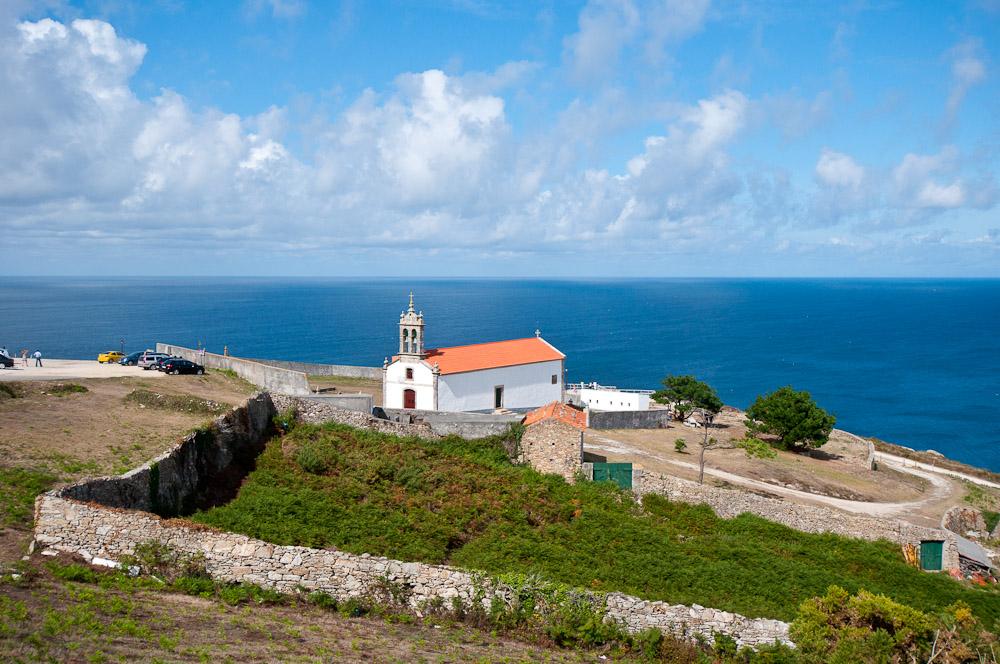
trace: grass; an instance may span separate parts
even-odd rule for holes
[[[30,527],[33,518],[34,500],[37,495],[47,490],[59,479],[46,472],[20,468],[12,468],[0,467],[0,527],[12,527],[23,528]]]
[[[19,389],[14,385],[7,383],[0,383],[0,400],[21,398],[22,395]]]
[[[197,414],[216,415],[224,413],[231,409],[230,404],[204,399],[190,395],[166,395],[143,389],[135,389],[123,398],[126,403],[135,404],[139,406],[172,411]]]
[[[620,591],[651,599],[710,606],[749,615],[791,620],[800,603],[836,584],[853,592],[864,588],[926,611],[937,611],[961,598],[989,625],[1000,617],[1000,592],[971,588],[944,576],[926,574],[905,564],[897,545],[801,532],[746,514],[730,520],[718,518],[708,507],[686,505],[650,495],[640,504],[607,482],[568,484],[560,478],[509,464],[500,440],[466,441],[455,437],[436,441],[397,437],[335,425],[298,425],[287,436],[271,441],[234,502],[193,516],[194,520],[280,544],[329,547],[405,560],[452,564],[496,574],[533,572],[557,582],[604,591]]]
[[[56,383],[43,392],[47,394],[60,397],[67,396],[73,394],[80,394],[89,392],[88,388],[82,385],[74,383]]]

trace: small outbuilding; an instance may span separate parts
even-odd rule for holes
[[[522,437],[520,460],[530,465],[541,472],[561,475],[569,481],[573,481],[582,470],[584,433],[586,429],[586,413],[570,405],[558,402],[552,402],[527,414],[524,421],[525,431]]]

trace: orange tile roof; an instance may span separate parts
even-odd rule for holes
[[[431,364],[437,364],[442,375],[565,359],[564,355],[538,336],[528,338],[445,348],[427,349],[425,361]]]
[[[526,427],[544,420],[553,419],[570,425],[580,429],[587,429],[587,417],[585,412],[566,404],[555,401],[528,413],[523,423]]]

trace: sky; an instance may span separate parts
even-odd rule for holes
[[[1000,277],[1000,1],[711,2],[707,0],[603,0],[517,3],[495,0],[254,0],[223,2],[100,0],[76,2],[0,1],[0,275],[140,275],[626,277]]]

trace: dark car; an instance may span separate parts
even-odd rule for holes
[[[7,355],[6,353],[0,352],[0,368],[10,368],[14,366],[14,359]]]
[[[120,365],[127,366],[133,366],[137,365],[138,361],[147,351],[138,351],[125,356],[121,358],[118,362]]]
[[[169,374],[189,374],[204,375],[204,367],[188,360],[172,358],[161,362],[162,371]]]

